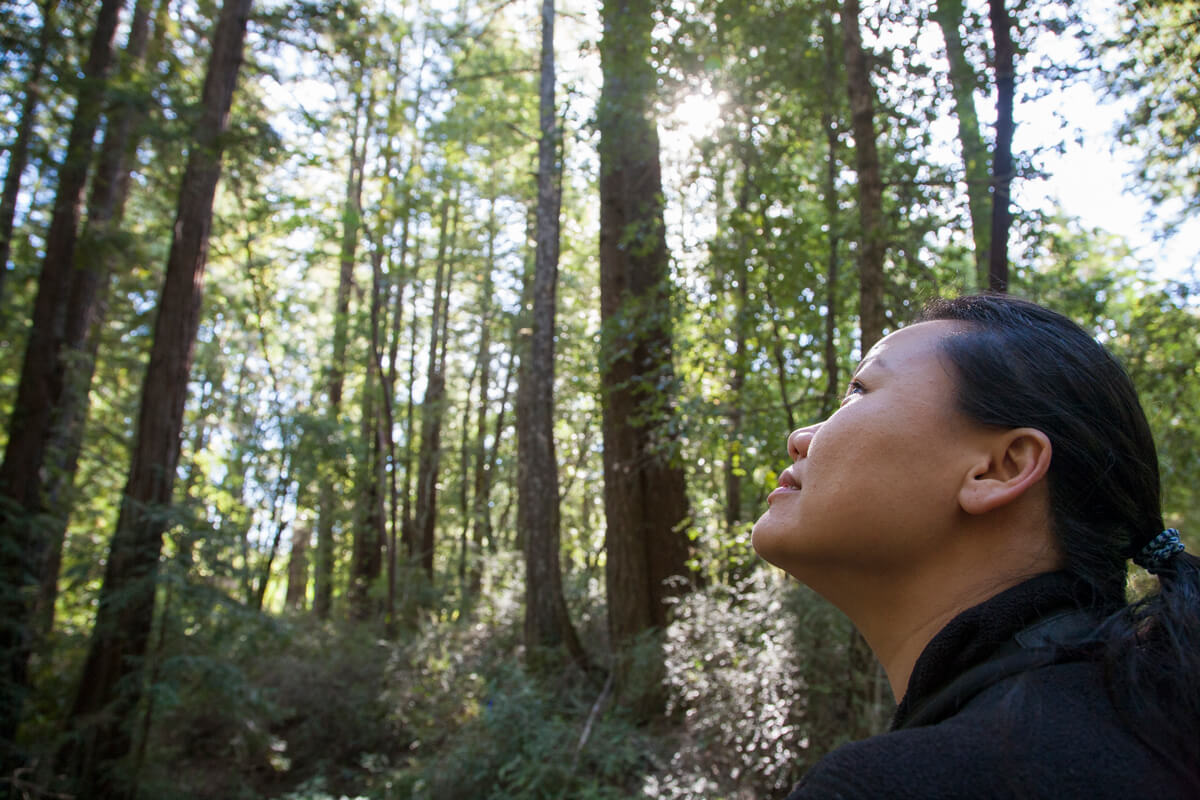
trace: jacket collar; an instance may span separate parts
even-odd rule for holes
[[[916,662],[905,694],[896,710],[892,723],[892,729],[902,726],[909,714],[927,698],[940,690],[962,673],[993,658],[1004,648],[1012,643],[1015,635],[1039,620],[1060,611],[1085,608],[1091,605],[1092,591],[1081,580],[1064,572],[1042,574],[1010,588],[963,612],[949,622],[927,645]]]

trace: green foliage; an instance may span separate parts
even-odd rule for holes
[[[208,277],[151,648],[136,773],[147,798],[741,798],[779,796],[810,763],[865,723],[848,690],[857,677],[848,622],[824,603],[761,566],[749,545],[750,528],[786,459],[785,434],[831,412],[858,352],[855,189],[836,3],[699,0],[657,6],[651,63],[660,123],[693,91],[722,101],[720,118],[666,174],[666,231],[675,259],[663,297],[601,329],[597,302],[595,109],[593,9],[562,9],[559,50],[580,62],[564,77],[563,232],[554,369],[563,566],[568,608],[593,663],[608,666],[598,352],[630,355],[647,323],[674,331],[671,370],[640,379],[650,418],[672,408],[671,451],[687,467],[695,572],[704,589],[681,599],[665,639],[670,716],[637,728],[605,693],[604,678],[561,664],[532,673],[523,664],[513,400],[525,301],[517,288],[531,255],[537,16],[525,5],[425,7],[326,1],[256,9],[254,40],[239,88],[210,249]],[[154,100],[133,164],[132,191],[119,238],[101,244],[123,254],[104,328],[62,572],[55,630],[33,659],[34,689],[21,743],[47,760],[75,693],[125,479],[164,262],[215,3],[166,6],[143,92]],[[1053,214],[1026,212],[1016,221],[1013,291],[1060,309],[1105,339],[1131,370],[1158,440],[1166,516],[1200,550],[1200,285],[1154,281],[1121,240]],[[886,295],[890,328],[906,323],[925,297],[957,290],[974,264],[956,156],[937,143],[950,103],[940,54],[917,45],[926,8],[879,4],[867,10],[866,27],[915,35],[874,55],[889,248]],[[400,563],[398,589],[403,625],[345,623],[345,577],[369,472],[368,359],[394,371],[394,457],[383,471],[399,537],[420,439],[404,425],[409,398],[419,419],[440,205],[456,200],[444,447],[434,575],[429,580]],[[1134,100],[1123,141],[1145,152],[1143,179],[1155,199],[1195,205],[1195,0],[1124,5],[1114,87]],[[7,411],[15,392],[39,260],[92,6],[61,0],[42,102],[0,317],[0,410]],[[326,624],[283,610],[282,589],[297,527],[315,518],[321,487],[334,488],[335,604]],[[477,405],[486,411],[491,523],[478,594],[458,574],[474,489],[472,470],[448,454],[475,441]],[[8,1],[0,18],[0,114],[6,147],[17,120],[36,6]],[[351,160],[358,156],[362,187],[344,363],[332,364],[336,287]],[[1022,7],[1019,42],[1076,25],[1064,3]],[[987,74],[985,21],[975,8],[963,24],[974,72]],[[492,345],[489,386],[471,377],[485,325]],[[383,342],[371,342],[375,259],[379,263]],[[341,410],[329,414],[329,374],[346,373]],[[1040,68],[1029,91],[1044,91],[1057,74]],[[267,581],[263,610],[250,601],[260,579]],[[387,596],[382,577],[370,597]]]
[[[1200,417],[1200,344],[1200,309],[1196,302],[1200,285],[1174,282],[1162,288],[1137,283],[1126,291],[1127,308],[1121,310],[1112,347],[1124,362],[1138,388],[1142,403],[1155,435],[1161,472],[1164,519],[1166,525],[1182,529],[1191,552],[1200,547],[1200,432],[1196,422]]]
[[[1195,335],[1200,323],[1199,286],[1185,281],[1160,282],[1149,275],[1148,266],[1135,262],[1125,244],[1100,231],[1083,229],[1076,222],[1050,217],[1026,258],[1026,267],[1016,270],[1013,291],[1063,312],[1092,332],[1118,356],[1133,379],[1155,436],[1160,465],[1165,523],[1182,529],[1193,543],[1200,516],[1198,485],[1200,473],[1200,429],[1196,424],[1200,410],[1200,339]]]
[[[641,772],[648,767],[647,748],[650,744],[645,734],[613,713],[600,717],[590,728],[586,743],[581,734],[588,724],[588,696],[580,690],[555,692],[536,680],[517,665],[500,661],[470,700],[477,706],[433,759],[407,771],[400,779],[410,781],[412,798],[467,798],[485,796],[509,800],[576,797],[613,800],[629,796]]]
[[[325,628],[305,619],[274,620],[226,603],[206,608],[184,605],[180,617],[172,619],[150,696],[156,707],[140,782],[149,796],[168,798],[265,798],[320,775],[339,791],[354,791],[362,782],[356,767],[365,753],[390,752],[403,743],[388,724],[385,711],[378,699],[390,651],[366,631]],[[191,603],[216,595],[197,587],[190,590]]]
[[[810,765],[844,740],[852,722],[841,679],[851,671],[848,647],[853,631],[848,620],[809,590],[761,568],[739,585],[717,585],[681,599],[667,637],[667,680],[671,694],[668,712],[681,724],[680,742],[666,773],[654,777],[662,798],[749,798],[784,795]]]
[[[1120,33],[1100,45],[1113,64],[1109,64],[1102,77],[1114,95],[1134,101],[1118,132],[1121,141],[1141,153],[1140,165],[1135,178],[1157,207],[1170,200],[1180,201],[1165,221],[1170,224],[1187,218],[1200,208],[1200,150],[1195,146],[1200,132],[1200,79],[1194,66],[1200,59],[1200,4],[1193,0],[1138,0],[1120,5]]]

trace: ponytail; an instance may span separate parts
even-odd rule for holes
[[[1117,708],[1139,739],[1184,774],[1190,776],[1200,797],[1200,661],[1200,559],[1179,550],[1156,569],[1160,589],[1107,619],[1099,634],[1105,645],[1105,659],[1108,681]]]

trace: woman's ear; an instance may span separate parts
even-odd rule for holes
[[[1052,448],[1049,438],[1041,431],[1034,428],[1014,428],[991,437],[990,444],[981,454],[979,459],[965,477],[958,496],[960,506],[969,514],[983,514],[1019,499],[1045,476],[1051,462]]]

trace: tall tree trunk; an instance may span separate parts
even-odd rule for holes
[[[972,290],[987,286],[991,236],[991,185],[986,145],[982,136],[973,96],[977,86],[977,75],[966,56],[960,27],[964,20],[964,0],[937,0],[931,16],[941,29],[946,46],[950,80],[964,165],[964,172],[975,253],[975,271],[968,276],[967,289]]]
[[[823,352],[823,357],[826,385],[822,398],[821,419],[828,417],[837,406],[840,393],[840,367],[837,346],[837,324],[839,304],[838,285],[840,266],[839,248],[840,244],[836,176],[838,167],[836,158],[837,134],[830,118],[826,118],[826,125],[828,148],[825,185],[827,222],[829,229],[828,248],[826,264],[826,286]]]
[[[79,798],[117,798],[134,796],[137,788],[122,780],[116,764],[130,753],[133,718],[142,693],[143,663],[153,619],[157,568],[180,447],[180,436],[194,344],[199,323],[203,281],[216,187],[219,179],[224,135],[243,52],[251,0],[230,0],[223,5],[212,40],[212,50],[202,93],[201,107],[180,190],[178,209],[147,371],[144,382],[133,457],[101,589],[97,618],[77,696],[67,719],[74,731],[62,763],[67,773],[76,779]]]
[[[470,549],[470,533],[471,523],[469,511],[471,506],[471,482],[467,479],[471,472],[471,414],[472,408],[471,397],[479,370],[476,362],[468,378],[460,420],[460,437],[458,473],[460,477],[459,486],[459,517],[461,524],[458,549],[457,574],[461,592],[465,600],[468,553]],[[486,395],[486,385],[481,388],[481,396]],[[485,320],[480,328],[487,326]]]
[[[386,454],[383,442],[384,392],[381,362],[383,307],[386,291],[383,270],[383,238],[377,235],[371,257],[372,281],[370,312],[370,337],[366,379],[363,392],[362,440],[368,448],[359,476],[359,523],[355,526],[352,550],[349,595],[349,618],[358,621],[365,621],[373,617],[379,605],[370,599],[370,589],[381,576],[383,563],[382,554],[386,541],[385,486]],[[385,165],[384,174],[389,174],[389,167]]]
[[[401,205],[403,218],[401,230],[398,266],[399,278],[395,291],[389,338],[388,369],[384,382],[384,441],[388,462],[391,466],[388,476],[389,510],[389,525],[387,577],[386,625],[389,633],[393,632],[397,621],[396,593],[397,588],[400,536],[407,517],[402,513],[398,477],[401,466],[396,450],[395,432],[396,416],[396,384],[399,371],[398,364],[400,338],[403,330],[404,295],[409,279],[407,262],[410,220],[412,212],[410,196],[407,187]]]
[[[51,39],[56,28],[55,15],[59,0],[45,0],[41,5],[41,24],[36,45],[29,55],[30,60],[28,74],[24,83],[25,91],[20,110],[14,139],[8,154],[8,162],[0,198],[0,310],[4,305],[6,280],[16,213],[16,206],[20,190],[22,176],[28,164],[29,151],[42,91],[42,73],[49,54]]]
[[[118,235],[130,184],[129,158],[138,143],[134,133],[146,115],[136,104],[149,98],[125,99],[111,106],[87,205],[87,213],[68,298],[64,342],[64,382],[60,404],[53,423],[48,458],[54,463],[46,474],[46,506],[60,510],[53,520],[45,562],[41,571],[37,607],[38,629],[43,635],[52,629],[57,591],[57,583],[68,520],[73,504],[72,490],[82,444],[101,331],[107,316],[111,278],[122,256]],[[131,80],[142,68],[149,39],[152,0],[137,0],[121,67],[121,80]]]
[[[360,466],[357,484],[357,519],[353,533],[347,597],[349,619],[361,622],[375,618],[378,605],[370,597],[371,588],[382,574],[382,550],[385,540],[384,489],[382,481],[384,467],[376,382],[374,375],[368,375],[363,395],[362,442],[366,450]]]
[[[332,607],[333,589],[334,535],[336,519],[341,514],[341,503],[338,497],[335,476],[344,477],[341,464],[344,448],[340,433],[340,416],[345,373],[344,364],[348,338],[349,308],[361,217],[361,200],[365,154],[365,134],[359,131],[365,96],[360,91],[356,98],[351,134],[349,164],[342,218],[342,236],[339,264],[339,281],[336,299],[333,340],[333,350],[326,389],[329,438],[327,457],[332,458],[333,464],[323,464],[319,481],[317,545],[314,580],[315,584],[314,613],[319,619],[328,619]]]
[[[727,536],[733,537],[742,519],[742,477],[745,473],[741,460],[742,456],[741,443],[744,415],[742,395],[748,366],[747,339],[748,322],[754,318],[749,307],[749,264],[746,258],[738,257],[735,262],[733,276],[735,284],[733,329],[735,345],[729,360],[728,424],[729,428],[724,469],[725,487],[725,510],[724,519]],[[738,193],[738,214],[744,218],[748,217],[752,164],[749,154],[744,154],[743,161],[744,174]],[[745,252],[743,236],[739,236],[739,252]]]
[[[449,194],[443,203],[439,236],[427,372],[427,385],[421,412],[422,432],[418,461],[415,518],[416,560],[429,581],[433,582],[435,538],[437,515],[437,479],[440,468],[441,450],[441,431],[446,408],[445,386],[446,330],[448,320],[451,271],[449,263],[453,250],[453,241],[457,224],[457,199]]]
[[[388,374],[383,370],[384,338],[392,282],[387,231],[396,222],[390,212],[381,214],[376,229],[363,225],[371,246],[372,279],[369,312],[369,348],[363,397],[362,440],[368,443],[368,456],[360,474],[359,488],[361,523],[355,527],[351,570],[350,617],[362,621],[368,620],[384,609],[385,624],[391,626],[394,612],[394,559],[388,536],[388,463],[393,454],[390,446],[392,417],[391,383],[395,374],[395,339],[389,346],[393,360]],[[391,134],[391,122],[399,117],[400,66],[392,65],[393,80],[388,95],[387,111],[383,118],[384,138],[380,175],[391,176],[396,171],[397,153]],[[370,597],[370,590],[383,575],[385,552],[388,557],[388,580],[386,605]],[[386,209],[395,209],[397,189],[389,179],[381,205]],[[371,133],[375,98],[373,91],[369,92],[366,137]],[[386,275],[384,268],[385,256],[390,263]]]
[[[421,264],[421,248],[419,244],[419,234],[415,234],[418,246],[412,247],[412,267],[406,270],[406,283],[413,284],[407,375],[408,388],[404,411],[404,445],[400,460],[403,468],[404,482],[401,492],[400,525],[401,548],[406,563],[413,563],[418,550],[414,504],[414,487],[415,477],[413,463],[416,451],[415,387],[419,312],[418,314],[419,293],[415,287]],[[419,136],[410,155],[403,181],[404,191],[403,252],[407,253],[410,221],[415,213],[412,176],[414,170],[421,162],[425,140]],[[420,44],[421,60],[417,73],[415,97],[412,103],[412,116],[410,123],[413,130],[420,130],[425,96],[425,68],[427,64],[426,51],[428,36],[426,32]],[[396,335],[392,341],[398,350],[401,297],[397,298]],[[411,603],[404,611],[416,610]]]
[[[288,564],[288,579],[285,600],[285,607],[296,610],[303,610],[307,604],[308,568],[308,552],[312,532],[308,520],[298,520],[293,524],[291,548]]]
[[[874,115],[875,93],[870,80],[867,54],[861,41],[859,0],[844,0],[842,17],[848,90],[855,144],[862,242],[859,253],[860,289],[860,352],[863,357],[882,336],[884,321],[883,292],[883,263],[886,250],[882,209],[882,179],[877,151]],[[855,666],[847,686],[847,706],[851,719],[854,739],[878,733],[878,689],[882,676],[877,662],[864,638],[855,631],[850,642],[850,661]]]
[[[826,158],[824,182],[825,206],[828,229],[824,339],[824,369],[826,377],[826,387],[822,400],[821,419],[828,417],[837,406],[842,388],[840,384],[840,367],[837,349],[837,325],[839,306],[838,286],[840,267],[841,226],[839,195],[837,181],[839,170],[839,127],[835,122],[837,71],[837,63],[832,47],[827,47],[824,55],[826,99],[821,121],[826,137]],[[828,0],[822,19],[822,30],[827,41],[834,41],[834,0]]]
[[[567,614],[561,579],[559,486],[553,429],[554,423],[555,326],[561,208],[559,134],[556,123],[554,40],[555,13],[553,0],[543,0],[541,10],[542,28],[539,114],[540,136],[538,151],[538,200],[536,212],[536,246],[532,296],[532,333],[521,366],[518,388],[518,526],[522,531],[526,569],[524,635],[528,656],[537,662],[543,651],[565,647],[579,661],[584,653]]]
[[[664,628],[667,621],[666,599],[688,575],[687,503],[683,471],[674,448],[670,291],[657,131],[652,109],[656,78],[649,56],[654,22],[650,0],[606,0],[603,5],[604,34],[600,44],[603,84],[597,115],[600,137],[600,279],[603,334],[600,358],[603,412],[607,567],[606,574],[610,633],[617,656],[615,685],[618,699],[644,718],[658,712],[662,703],[662,652],[650,653],[635,672],[631,658],[634,642]]]
[[[397,264],[388,266],[389,277],[381,303],[391,305],[390,324],[384,325],[387,330],[387,371],[383,369],[383,343],[373,343],[377,371],[380,379],[381,417],[378,431],[381,454],[377,476],[386,514],[381,514],[380,533],[386,559],[386,597],[383,609],[385,629],[389,634],[394,632],[397,621],[396,597],[398,558],[397,545],[400,531],[398,477],[399,464],[397,459],[395,437],[395,398],[400,338],[403,327],[403,302],[407,279],[408,236],[411,214],[411,195],[407,179],[412,162],[405,174],[404,190],[397,201],[395,187],[391,189],[392,205],[398,208],[402,219]],[[399,115],[399,82],[403,72],[397,68],[392,91],[388,117],[389,122]],[[389,144],[386,169],[390,173],[395,154]],[[384,238],[382,231],[376,238],[381,246]],[[393,227],[395,221],[389,218],[385,223]]]
[[[481,313],[482,327],[476,363],[480,373],[481,392],[476,412],[476,426],[473,459],[473,489],[470,516],[470,554],[467,565],[466,591],[473,596],[479,593],[482,582],[482,557],[484,544],[491,536],[489,452],[486,443],[488,429],[489,393],[488,388],[491,382],[491,329],[492,319],[491,296],[494,290],[495,248],[497,234],[496,211],[496,199],[493,195],[489,203],[487,262],[484,285],[480,290],[486,313]]]
[[[284,517],[284,507],[288,504],[291,493],[292,480],[290,475],[291,453],[286,451],[283,455],[279,473],[276,480],[271,499],[272,518],[271,526],[274,530],[266,558],[260,569],[253,596],[252,608],[257,611],[262,611],[268,586],[272,575],[274,562],[284,535],[288,527]]]
[[[415,481],[414,459],[418,453],[414,444],[416,437],[416,399],[415,395],[418,328],[418,292],[414,290],[412,299],[413,305],[411,314],[408,361],[408,389],[405,408],[405,443],[403,455],[404,479],[404,488],[402,494],[402,521],[401,530],[402,546],[407,559],[415,563],[419,548],[417,539],[414,503],[415,495],[414,485]],[[413,276],[417,274],[418,265],[414,263]],[[419,260],[414,255],[414,261]]]
[[[1003,0],[989,0],[989,15],[995,50],[995,69],[997,93],[997,115],[992,174],[993,186],[993,201],[988,288],[994,291],[1004,292],[1008,290],[1009,276],[1007,245],[1011,222],[1010,205],[1011,184],[1013,177],[1012,141],[1014,129],[1014,99],[1015,83],[1014,48],[1011,36],[1011,20]]]
[[[509,366],[505,371],[505,376],[501,395],[493,425],[492,447],[484,453],[485,459],[481,468],[477,463],[473,537],[476,544],[477,552],[482,553],[486,545],[487,553],[497,553],[496,538],[494,534],[490,505],[491,487],[496,473],[498,457],[505,428],[505,414],[509,403],[511,383],[514,376],[511,355]],[[471,571],[470,584],[472,592],[478,592],[482,584],[482,568]],[[482,419],[482,424],[486,425],[486,419]]]
[[[775,368],[776,382],[780,399],[780,404],[784,411],[786,420],[786,430],[791,431],[797,428],[796,404],[791,398],[788,386],[789,360],[784,350],[785,334],[779,323],[780,315],[780,306],[775,302],[769,282],[764,282],[763,287],[767,318],[771,321],[772,335],[771,353]]]
[[[854,139],[858,181],[859,211],[862,241],[859,252],[860,294],[859,312],[861,333],[860,349],[863,356],[881,338],[884,325],[883,292],[883,268],[886,246],[882,205],[882,178],[878,155],[874,115],[875,92],[870,80],[868,58],[862,42],[860,28],[860,8],[858,0],[844,0],[841,18],[843,31],[848,90]]]
[[[17,393],[9,423],[8,440],[0,468],[0,661],[0,742],[14,742],[27,684],[27,663],[33,643],[35,597],[50,538],[45,519],[63,513],[46,505],[44,478],[48,459],[48,448],[65,381],[63,351],[66,306],[71,288],[79,209],[92,157],[112,52],[112,42],[123,0],[102,0],[84,68],[59,180]],[[11,754],[0,752],[0,766],[6,769],[15,763]]]

